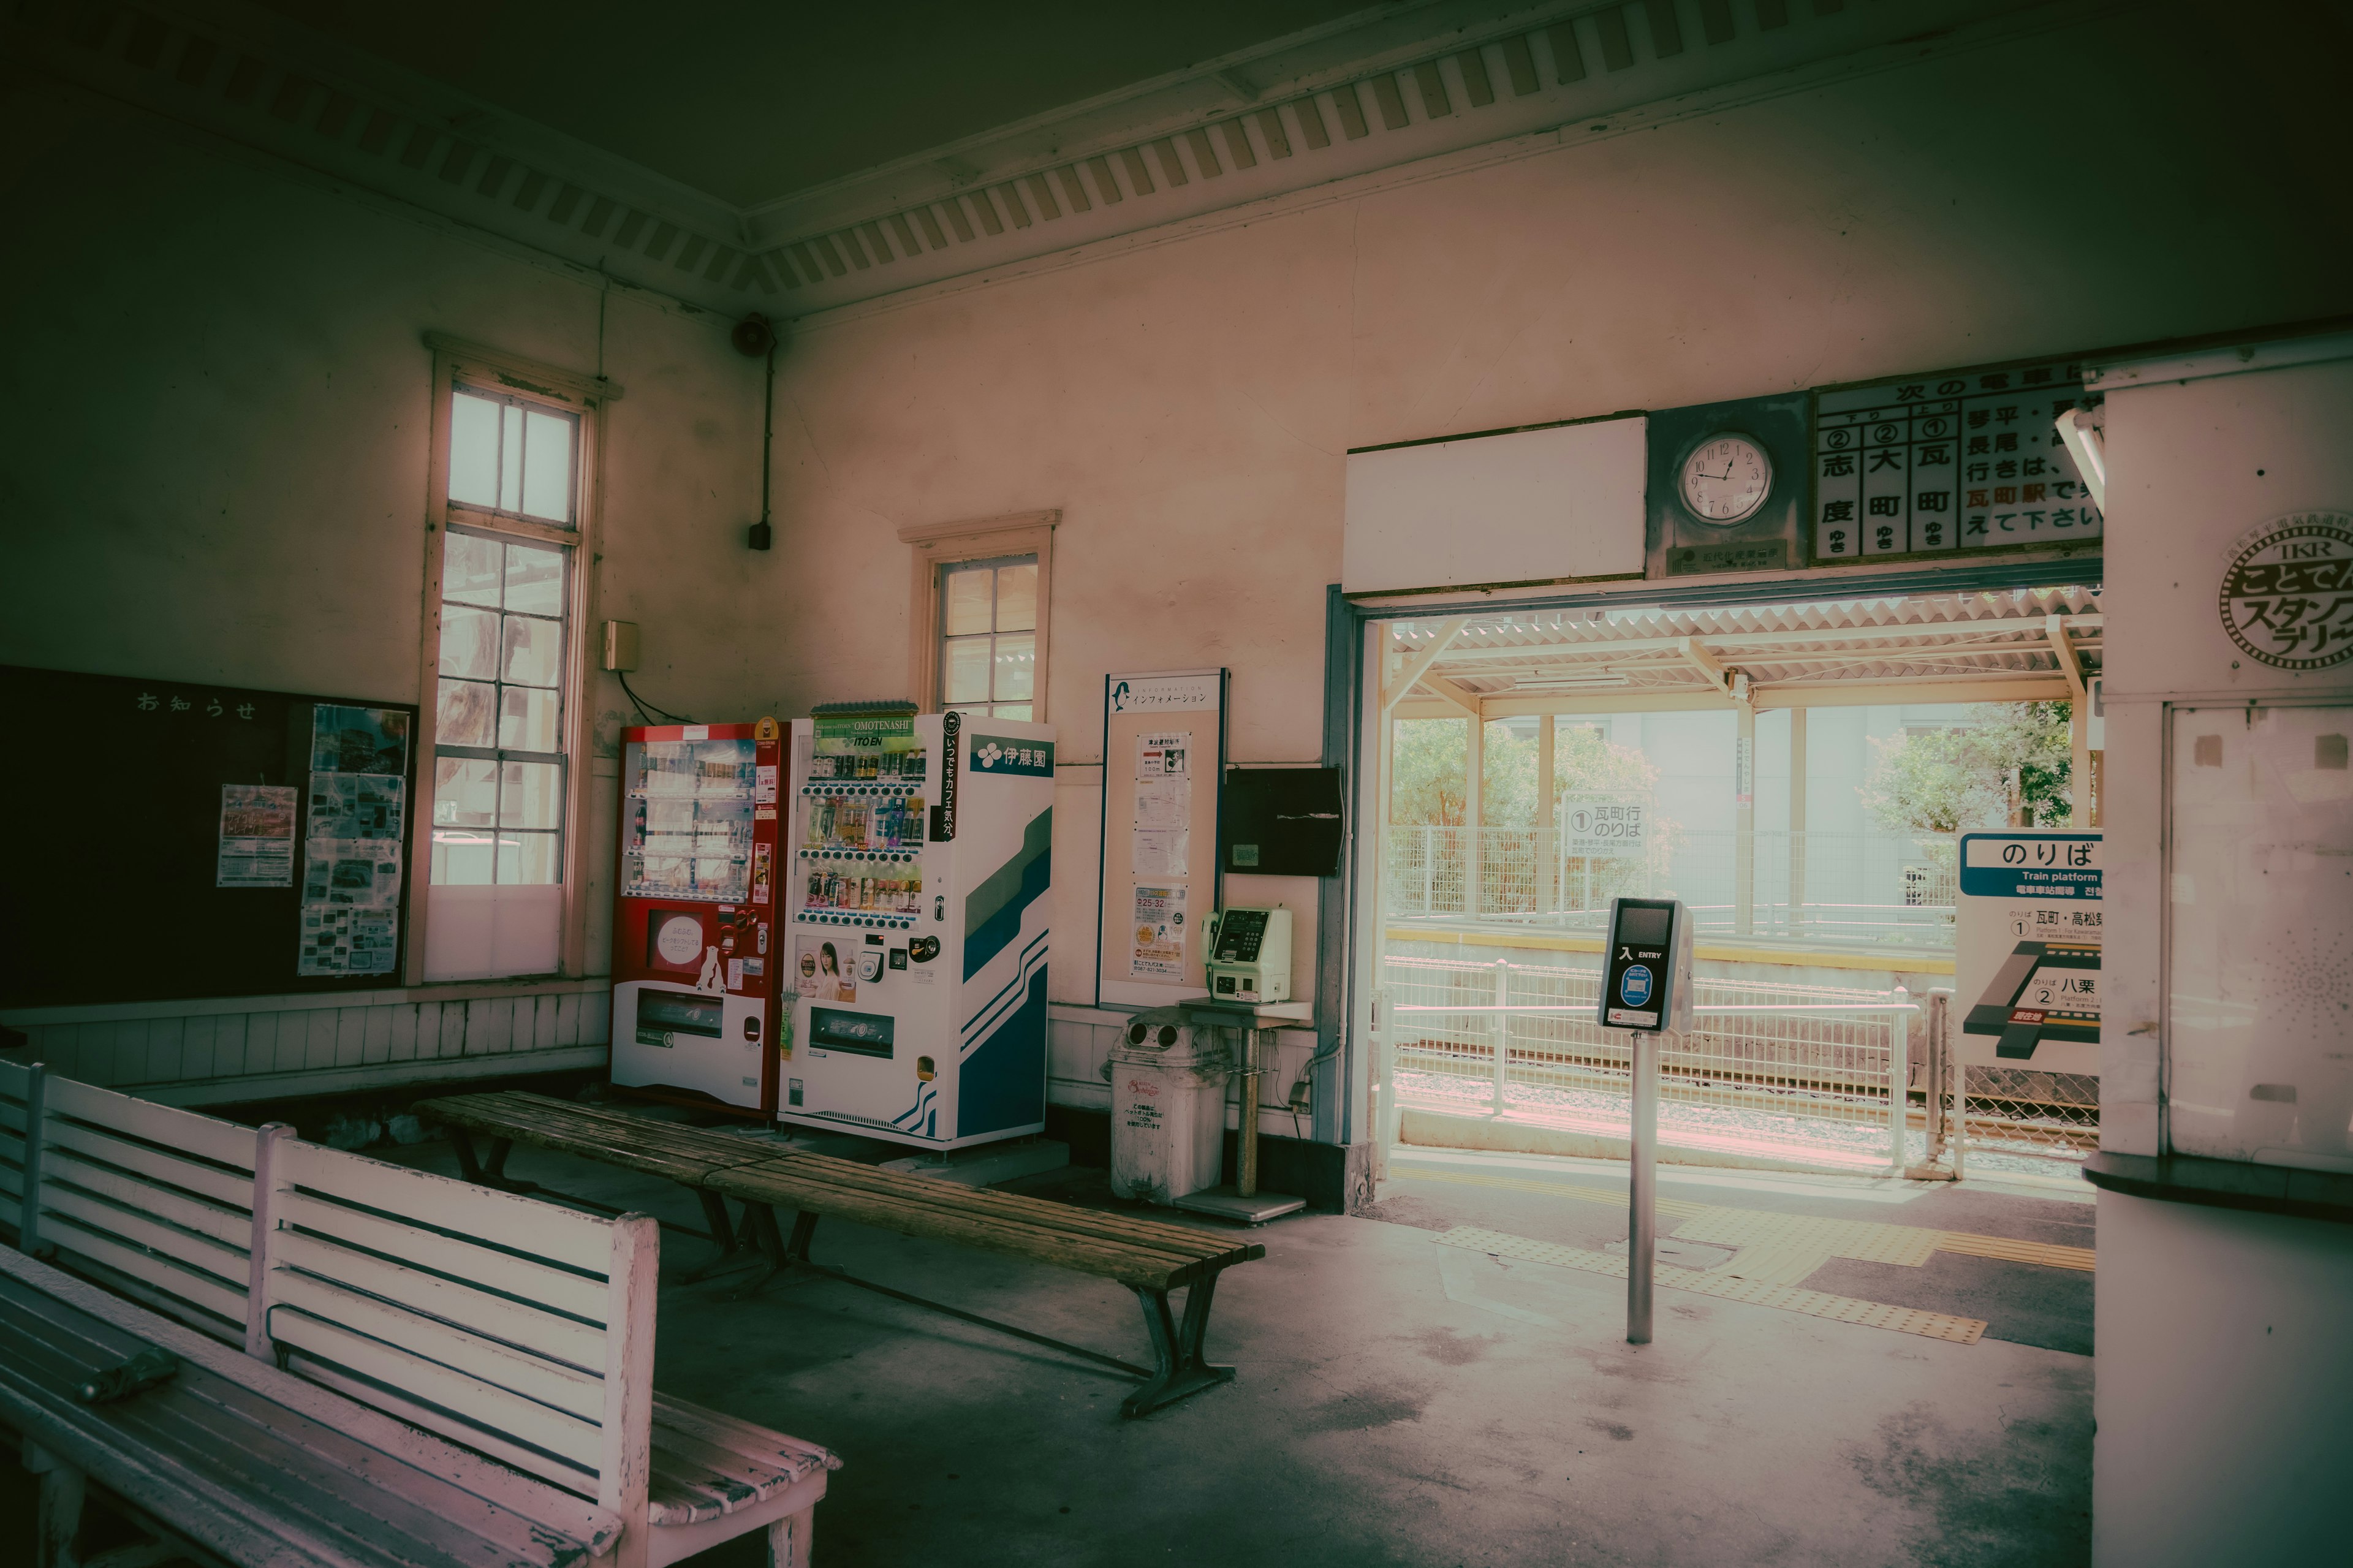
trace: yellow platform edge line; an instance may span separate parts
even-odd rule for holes
[[[1838,1249],[1837,1256],[1857,1259],[1918,1266],[1931,1251],[2094,1271],[2095,1249],[2020,1239],[1891,1225],[1885,1222],[1854,1221],[1705,1205],[1660,1196],[1656,1201],[1659,1213],[1686,1221],[1719,1215],[1740,1225],[1790,1236],[1857,1237],[1852,1250]],[[1623,1193],[1570,1182],[1553,1182],[1409,1165],[1396,1173],[1409,1179],[1440,1181],[1556,1196],[1616,1207],[1625,1204]],[[1703,1231],[1678,1238],[1736,1246],[1744,1243],[1716,1239],[1724,1233]],[[1885,1256],[1890,1250],[1910,1253],[1916,1249],[1925,1255],[1919,1259]],[[1901,1238],[1880,1237],[1880,1232],[1906,1232]],[[1745,1243],[1758,1246],[1765,1237]],[[1912,1241],[1916,1228],[1921,1240]]]
[[[1967,1344],[1978,1343],[1988,1324],[1983,1321],[1837,1296],[1783,1284],[1738,1279],[1658,1265],[1653,1277],[1659,1286],[1829,1320]],[[1432,1237],[1437,1244],[1617,1278],[1625,1278],[1627,1263],[1623,1258],[1472,1227],[1457,1227]]]

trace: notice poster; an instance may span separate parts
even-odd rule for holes
[[[396,964],[399,925],[409,716],[400,710],[322,704],[314,707],[297,973],[307,977],[391,973]]]
[[[1128,970],[1132,978],[1166,982],[1181,982],[1185,977],[1185,922],[1187,889],[1181,885],[1137,885],[1134,887],[1131,942]]]
[[[1134,835],[1131,860],[1133,869],[1136,874],[1157,877],[1188,877],[1189,831],[1180,829],[1137,829]]]
[[[797,994],[815,1001],[852,1004],[858,1001],[854,951],[842,939],[805,933],[798,937],[797,956],[790,979]]]
[[[287,887],[293,885],[292,854],[300,792],[293,786],[223,784],[218,837],[216,886],[220,888]]]
[[[1138,737],[1136,778],[1140,780],[1188,776],[1191,731],[1147,732]]]

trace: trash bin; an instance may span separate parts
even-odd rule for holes
[[[1111,1184],[1114,1194],[1167,1205],[1186,1194],[1217,1185],[1220,1182],[1227,1087],[1231,1063],[1215,1031],[1187,1026],[1182,1008],[1169,1007],[1137,1014],[1111,1052],[1107,1070],[1112,1089]]]

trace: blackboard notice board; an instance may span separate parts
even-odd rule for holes
[[[0,1005],[20,1006],[375,989],[398,985],[415,862],[408,810],[389,808],[394,792],[381,784],[363,792],[363,777],[399,778],[398,804],[413,802],[417,773],[415,705],[0,665],[0,705],[12,736],[0,773],[0,821],[6,828],[6,869],[0,877]],[[384,951],[370,973],[317,974],[320,918],[329,898],[375,902]],[[322,804],[322,830],[375,833],[373,853],[385,887],[349,889],[353,858],[320,858],[311,889],[311,932],[305,938],[306,876],[314,805]],[[331,711],[314,749],[314,717],[318,709],[374,710],[385,718],[357,733]],[[398,754],[366,739],[387,728],[405,740]],[[314,765],[326,770],[318,803],[312,793]],[[373,809],[373,828],[352,826]]]

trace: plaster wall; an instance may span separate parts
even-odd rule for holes
[[[2298,195],[2325,96],[2282,86],[2223,116],[2185,115],[2240,49],[2233,38],[2109,14],[2003,48],[1952,54],[1705,117],[1283,214],[979,288],[917,294],[808,320],[797,328],[779,382],[779,550],[791,566],[782,595],[802,653],[787,688],[789,707],[894,688],[905,680],[904,559],[889,529],[1059,506],[1049,716],[1062,731],[1055,997],[1083,1002],[1091,990],[1102,674],[1110,668],[1232,667],[1230,756],[1240,763],[1310,761],[1319,751],[1324,588],[1339,574],[1344,457],[1353,447],[2317,316],[2348,304],[2336,266],[2353,217]],[[2060,106],[2099,103],[2100,181],[2071,187],[2053,153],[2083,129]],[[1845,803],[1817,799],[1816,826],[1838,822]],[[2302,79],[2301,60],[2266,58],[2263,69]]]
[[[0,662],[411,701],[418,699],[431,362],[422,333],[433,329],[581,373],[606,372],[624,391],[607,414],[595,616],[638,620],[651,630],[638,689],[665,707],[714,720],[781,711],[787,638],[766,613],[786,564],[744,550],[742,526],[757,513],[759,367],[731,352],[722,321],[691,318],[432,223],[238,162],[78,98],[15,79],[0,95],[0,181],[9,192],[11,243],[0,247],[0,536],[8,612],[0,617]],[[521,1052],[602,1055],[604,996],[558,1020],[554,999],[579,988],[506,984],[175,1005],[50,1008],[16,1018],[55,1069],[101,1083],[156,1085],[223,1078],[355,1082]],[[589,800],[589,975],[606,973],[617,729],[636,720],[610,676],[586,685],[597,722]]]

